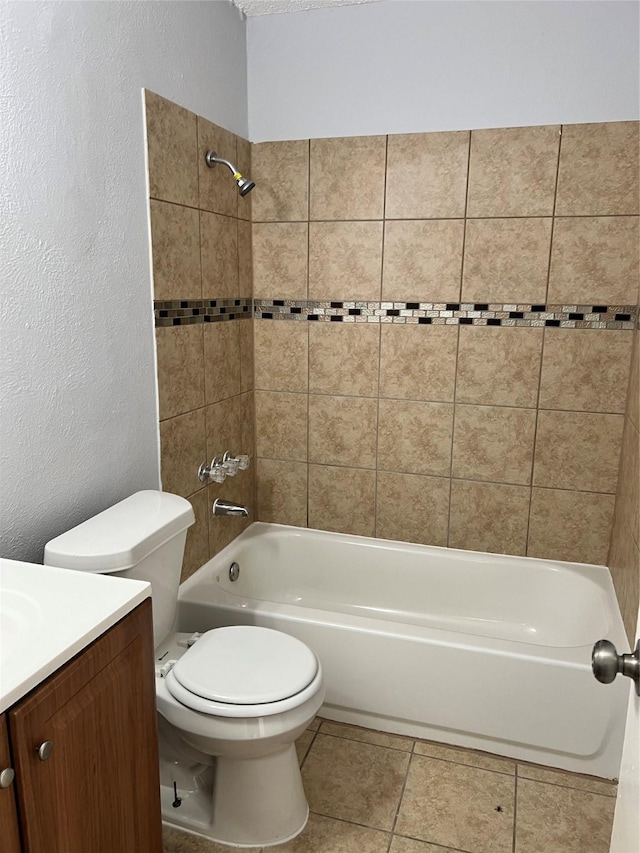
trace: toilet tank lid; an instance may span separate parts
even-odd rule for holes
[[[59,567],[99,573],[109,573],[131,568],[173,537],[186,530],[195,520],[191,503],[178,495],[152,490],[138,492],[48,542],[45,547],[44,564]]]

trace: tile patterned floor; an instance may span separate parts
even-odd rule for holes
[[[316,719],[296,743],[311,814],[306,829],[295,841],[265,849],[265,853],[608,853],[616,791],[615,784],[594,778],[545,768],[481,753]],[[230,848],[165,827],[165,853],[229,853]]]

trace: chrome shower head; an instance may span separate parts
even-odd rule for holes
[[[216,151],[210,150],[206,152],[205,161],[208,167],[212,168],[219,163],[227,166],[233,174],[234,179],[238,187],[240,195],[244,197],[255,187],[255,183],[248,178],[243,176],[231,162],[223,158],[217,156]]]

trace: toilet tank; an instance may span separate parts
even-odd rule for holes
[[[108,573],[116,576],[147,581],[151,584],[155,646],[159,644],[171,630],[174,622],[187,528],[196,521],[191,504],[185,499],[175,495],[158,491],[149,490],[136,493],[45,544],[44,565],[98,573]]]

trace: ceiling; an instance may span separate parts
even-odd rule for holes
[[[307,10],[372,2],[378,2],[378,0],[232,0],[235,6],[241,10],[247,17],[252,16],[294,12]]]

